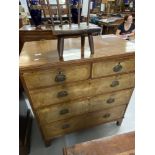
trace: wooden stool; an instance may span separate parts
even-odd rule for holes
[[[101,29],[99,26],[91,24],[89,24],[90,14],[90,0],[88,2],[88,7],[87,22],[83,23],[80,23],[80,10],[82,5],[82,1],[80,0],[79,0],[78,5],[78,24],[71,24],[71,13],[69,0],[66,0],[66,4],[68,12],[69,24],[65,25],[63,25],[62,16],[62,7],[60,7],[59,0],[56,0],[57,4],[57,8],[58,14],[60,20],[60,24],[59,26],[55,26],[54,24],[53,15],[53,11],[51,8],[52,4],[49,3],[49,0],[46,0],[49,12],[49,14],[51,19],[52,27],[53,34],[58,37],[58,41],[57,46],[59,57],[60,60],[63,59],[64,42],[64,38],[68,36],[72,37],[75,36],[80,36],[81,38],[81,55],[83,58],[84,54],[85,36],[88,36],[90,49],[92,55],[93,53],[94,55],[94,50],[93,33],[97,34],[96,33],[100,34],[101,30]]]
[[[93,33],[100,33],[101,29],[101,28],[93,24],[89,24],[89,26],[88,27],[86,21],[85,23],[81,23],[79,28],[78,24],[72,24],[71,26],[67,25],[63,25],[62,27],[56,26],[55,26],[53,30],[53,34],[57,36],[58,38],[58,42],[57,47],[60,60],[61,59],[63,59],[64,42],[64,38],[66,38],[66,36],[71,36],[69,37],[76,36],[80,36],[81,38],[81,57],[85,56],[84,55],[85,36],[88,36],[89,43],[91,54],[94,54],[94,46],[93,37]]]

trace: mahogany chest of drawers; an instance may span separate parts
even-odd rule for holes
[[[56,49],[56,40],[49,40],[29,42],[25,43],[20,56],[20,77],[34,113],[46,145],[48,145],[52,138],[89,127],[107,122],[116,121],[119,126],[121,123],[123,118],[134,87],[134,45],[127,41],[119,39],[119,38],[113,35],[114,36],[94,36],[95,55],[91,55],[87,41],[85,44],[85,55],[82,59],[79,44],[80,46],[80,39],[76,38],[65,40],[64,59],[60,61]]]

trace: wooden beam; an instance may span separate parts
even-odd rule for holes
[[[60,21],[60,26],[61,28],[63,24],[62,21],[62,17],[60,7],[59,0],[57,0],[57,5],[58,13]]]
[[[54,26],[53,13],[51,8],[50,5],[49,0],[46,0],[49,12],[52,24],[53,28]]]
[[[81,4],[81,0],[79,0],[78,3],[78,25],[80,28],[80,16],[81,16],[80,12]]]
[[[90,0],[88,2],[88,8],[87,21],[87,26],[89,26],[90,14]]]
[[[71,15],[70,4],[69,0],[67,0],[68,13],[69,23],[70,28],[71,26],[71,21],[72,23],[71,19]]]

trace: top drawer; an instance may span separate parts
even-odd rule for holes
[[[92,76],[92,78],[95,78],[104,76],[111,75],[119,73],[123,73],[131,71],[134,71],[134,58],[129,58],[131,59],[127,59],[111,60],[106,60],[102,62],[99,62],[93,63]]]
[[[26,84],[29,89],[37,88],[39,87],[55,85],[61,83],[66,83],[75,81],[84,80],[88,79],[90,75],[90,64],[83,64],[85,65],[74,66],[70,66],[64,67],[54,68],[47,70],[36,71],[24,73],[23,76]]]

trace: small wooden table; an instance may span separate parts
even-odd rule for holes
[[[44,25],[41,26],[41,29],[36,29],[36,27],[32,25],[25,25],[19,29],[19,53],[20,53],[22,49],[25,42],[37,41],[42,40],[51,40],[59,38],[53,34],[51,27],[47,27]]]
[[[46,26],[42,25],[41,28],[42,28],[41,30],[37,29],[36,28],[35,26],[31,25],[25,25],[19,29],[19,34],[20,48],[19,48],[21,52],[22,47],[23,49],[24,42],[37,41],[42,40],[46,40],[57,39],[57,37],[53,35],[52,30],[50,27],[48,29]]]
[[[58,37],[57,48],[59,56],[59,59],[62,60],[63,58],[64,42],[64,38],[67,37],[71,36],[71,38],[77,36],[81,37],[81,56],[84,57],[84,50],[85,40],[85,36],[88,36],[90,50],[92,55],[93,53],[94,55],[94,47],[93,34],[95,33],[100,34],[101,30],[102,29],[98,26],[93,24],[89,24],[85,22],[83,22],[79,24],[74,24],[68,25],[70,24],[62,25],[62,27],[57,26],[56,28],[56,25],[53,29],[53,34]]]
[[[135,131],[131,132],[114,136],[103,138],[86,142],[85,142],[78,144],[75,145],[71,147],[64,148],[63,150],[63,154],[66,155],[135,155]]]
[[[107,34],[114,33],[115,35],[117,27],[123,22],[123,18],[121,17],[103,17],[103,19],[99,20],[99,24],[102,28],[102,34]]]

